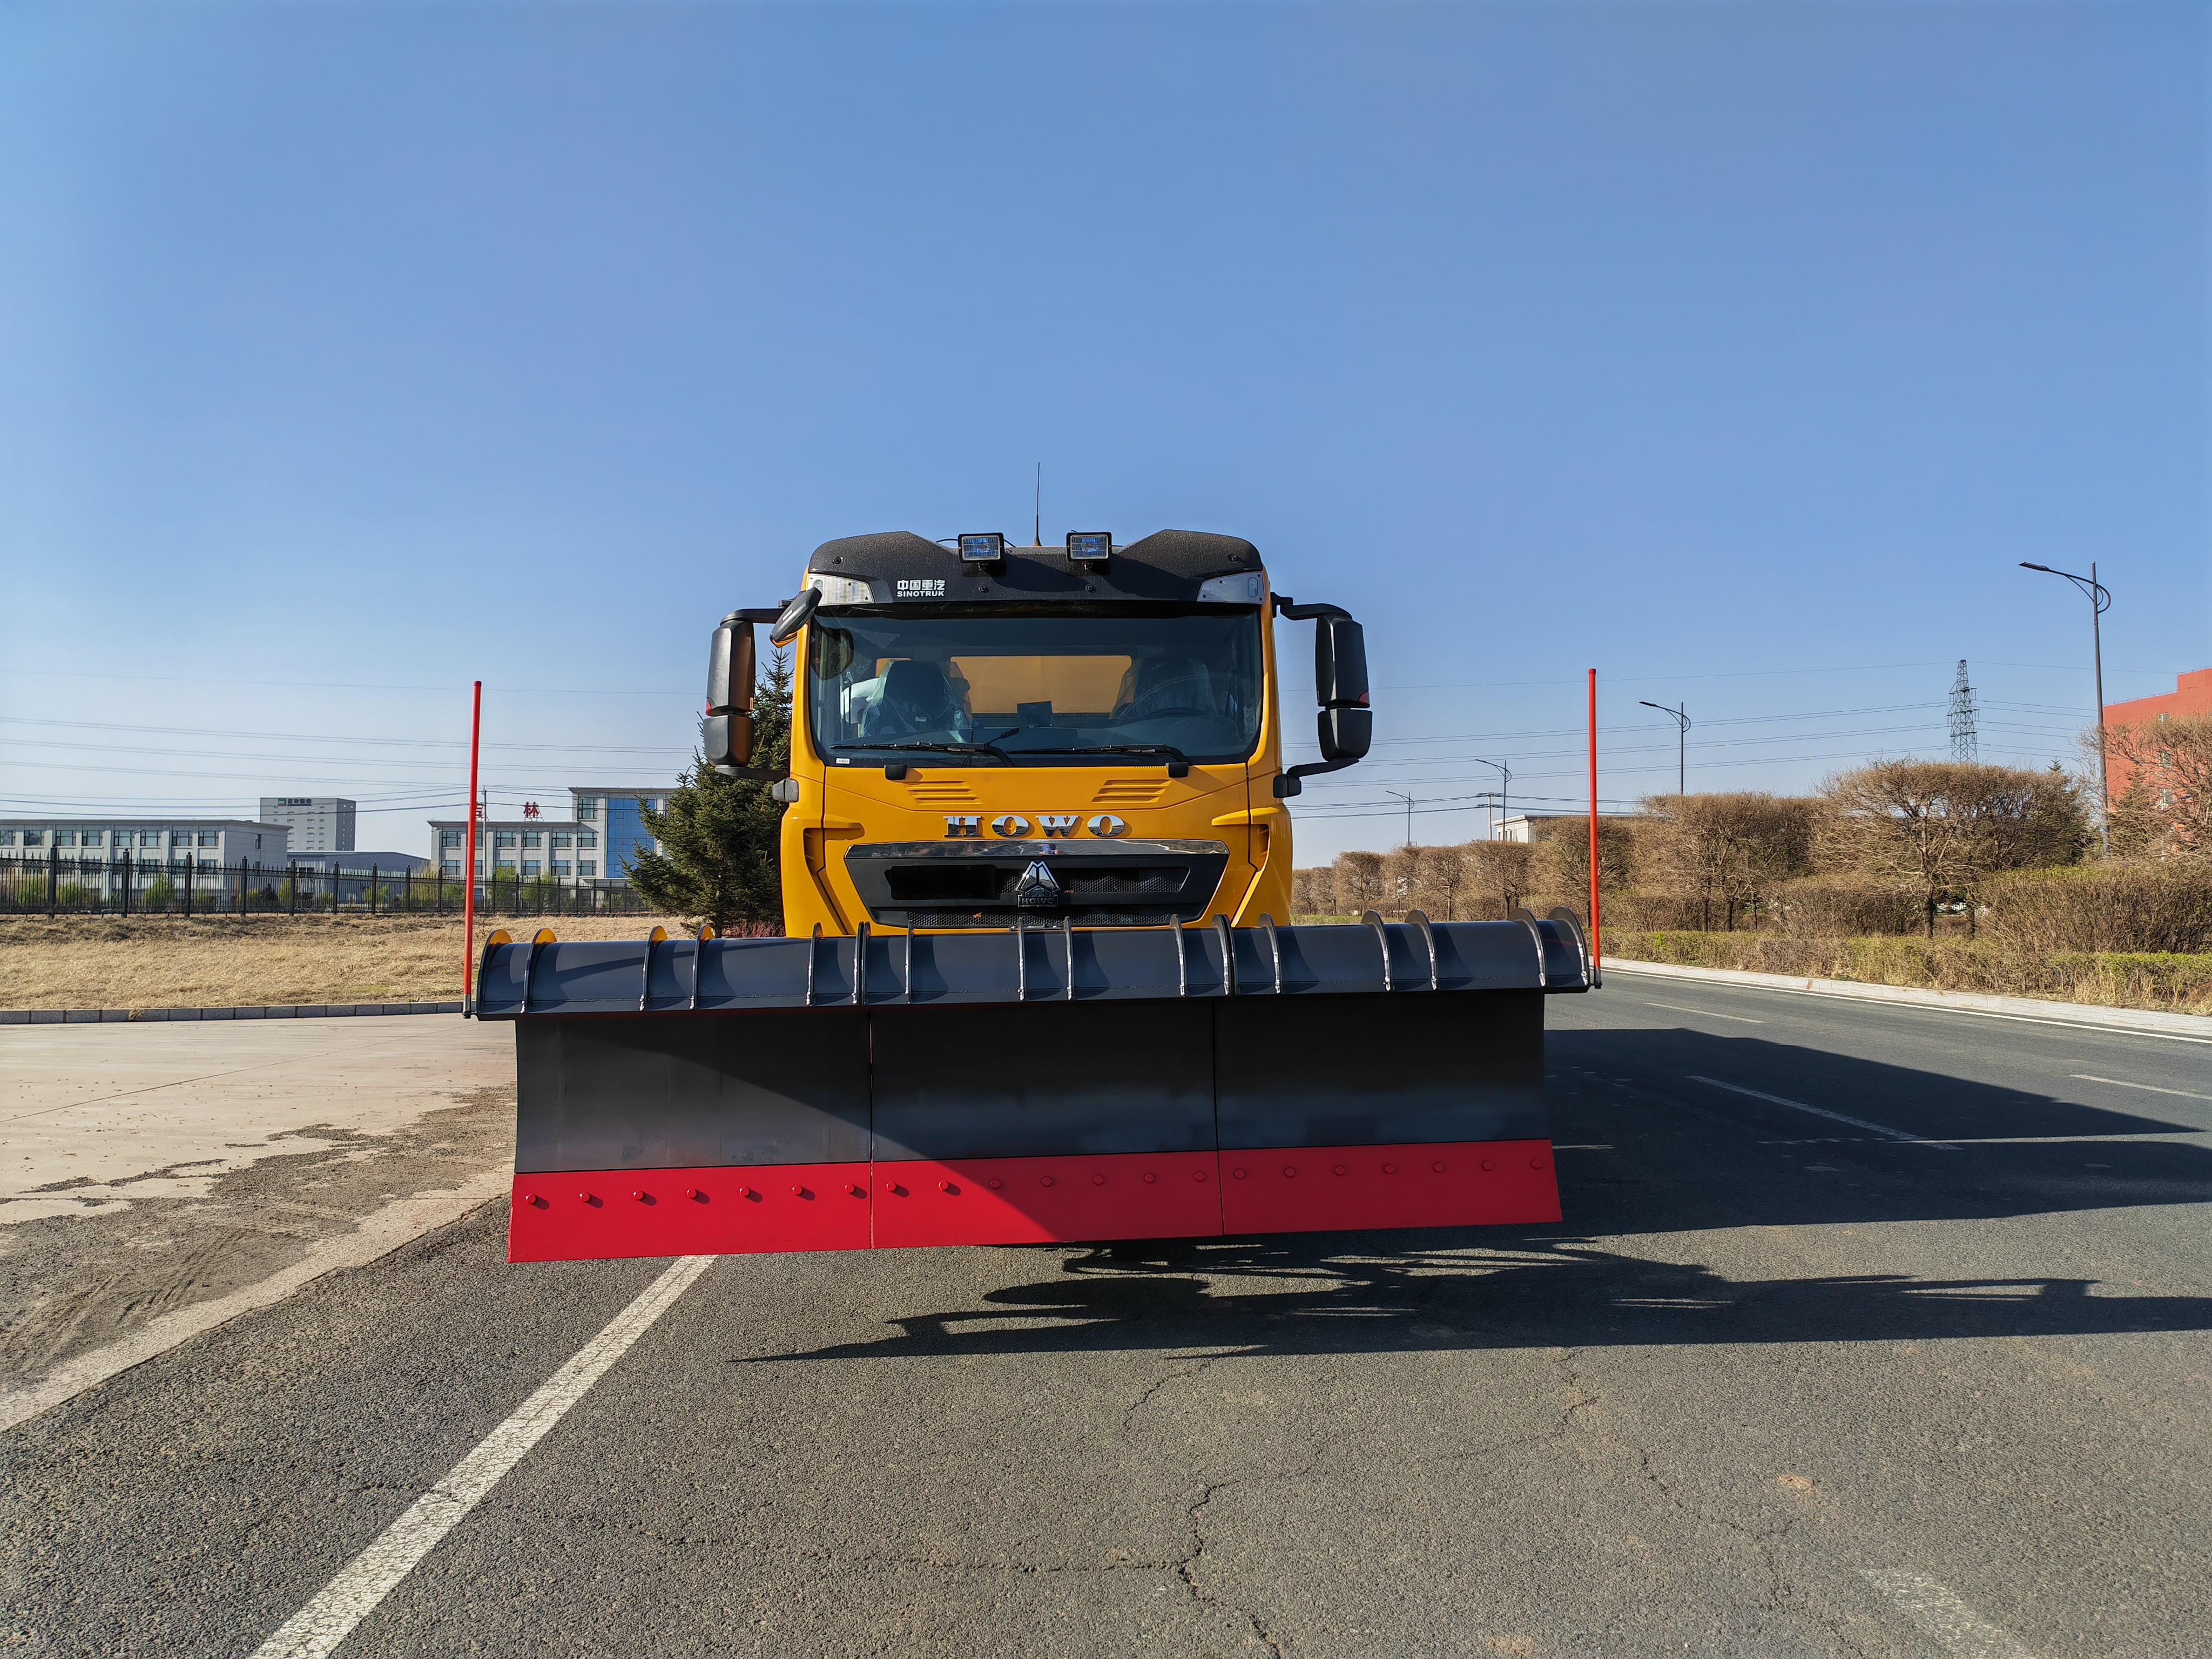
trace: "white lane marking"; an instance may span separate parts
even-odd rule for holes
[[[2212,1101],[2212,1096],[2200,1093],[2085,1074],[2071,1074],[2075,1079],[2143,1091],[2202,1101]]]
[[[332,1581],[257,1650],[252,1659],[325,1659],[459,1522],[480,1501],[641,1337],[711,1263],[712,1256],[689,1256],[678,1259],[595,1338],[338,1573]]]
[[[1866,1569],[1863,1575],[1892,1599],[1915,1625],[1942,1644],[1944,1652],[1965,1659],[2033,1659],[2008,1633],[1985,1620],[1941,1583],[1923,1575]]]
[[[1701,1076],[1689,1075],[1688,1080],[1704,1083],[1715,1087],[1840,1122],[1894,1140],[1928,1146],[1939,1150],[1959,1151],[1954,1145],[1924,1139],[1884,1126],[1781,1097]]]
[[[2048,1025],[2118,1037],[2142,1036],[2212,1047],[2212,1037],[2122,1025],[2106,1024],[2037,1013],[2020,1013],[1914,1000],[1899,1000],[1850,991],[1814,989],[1808,985],[1747,984],[1735,981],[1707,981],[1741,990],[1806,996],[1897,1008]],[[1657,964],[1613,962],[1607,965],[1623,972],[1644,972],[1653,977],[1684,977],[1660,971]],[[1869,986],[1867,991],[1915,988]]]
[[[1645,1000],[1644,1006],[1705,1017],[1751,1024],[1765,1024],[1764,1020]]]
[[[118,1341],[70,1360],[46,1376],[0,1392],[0,1431],[3,1431],[240,1315],[272,1305],[325,1273],[366,1266],[428,1232],[460,1218],[512,1188],[512,1171],[501,1167],[474,1176],[457,1189],[426,1192],[388,1203],[352,1231],[311,1243],[302,1261],[227,1296],[160,1316]]]

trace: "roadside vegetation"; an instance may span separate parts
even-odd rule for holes
[[[1601,819],[1600,872],[1607,957],[2212,1014],[2212,830],[2199,806],[2212,780],[2212,719],[2162,722],[2151,742],[2124,732],[2130,785],[2113,802],[2112,854],[2102,854],[2081,785],[2063,772],[1938,762],[1881,761],[1837,775],[1816,795],[1787,798],[1753,793],[1650,796],[1636,817]],[[1487,919],[1565,904],[1581,920],[1588,910],[1588,823],[1565,818],[1536,827],[1535,840],[1344,854],[1330,866],[1297,872],[1293,908],[1298,920],[1353,919],[1370,908],[1393,918],[1418,908],[1437,920]]]
[[[454,1000],[461,995],[464,930],[460,917],[283,916],[19,917],[0,923],[0,1009],[191,1007]],[[495,927],[523,939],[544,925],[567,939],[635,939],[656,924],[653,916],[618,915],[478,920],[478,949]]]

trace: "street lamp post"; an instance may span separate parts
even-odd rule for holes
[[[2021,568],[2061,576],[2070,582],[2091,601],[2093,611],[2093,658],[2094,674],[2100,808],[2100,845],[2104,854],[2109,858],[2109,790],[2106,750],[2106,734],[2101,677],[2100,617],[2112,605],[2112,594],[2096,579],[2096,562],[2092,561],[2090,575],[2084,577],[2029,562],[2021,562]]]
[[[1474,763],[1491,767],[1501,772],[1501,787],[1497,798],[1496,818],[1492,827],[1492,840],[1498,839],[1503,834],[1503,825],[1506,817],[1506,797],[1510,778],[1510,768],[1504,763],[1477,757],[1471,757]]]
[[[1410,849],[1411,844],[1412,817],[1415,799],[1407,793],[1393,790],[1383,791],[1406,803],[1407,813],[1407,830],[1404,845]]]
[[[1686,702],[1679,708],[1640,700],[1640,706],[1650,707],[1668,714],[1678,722],[1678,796],[1686,793],[1686,732],[1692,724],[1686,714]]]

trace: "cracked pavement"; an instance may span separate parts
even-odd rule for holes
[[[1360,1234],[1099,1249],[1067,1247],[738,1258],[716,1262],[346,1641],[340,1656],[448,1654],[1358,1656],[1733,1654],[1909,1659],[1999,1650],[1914,1618],[1881,1585],[1933,1582],[2036,1656],[2187,1653],[2212,1623],[2211,1360],[2203,1048],[2141,1038],[1670,982],[1659,1011],[1621,974],[1603,994],[1552,1004],[1551,1089],[1566,1224],[1547,1228]],[[248,1652],[647,1285],[659,1262],[507,1267],[496,1204],[361,1270],[331,1275],[28,1422],[8,1437],[6,1594],[11,1640],[27,1653],[183,1654]],[[1959,1146],[1899,1143],[1694,1080],[1720,1079]]]

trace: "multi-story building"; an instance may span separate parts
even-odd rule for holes
[[[665,784],[635,790],[571,787],[572,812],[565,820],[533,816],[480,821],[475,876],[508,878],[548,878],[580,881],[624,880],[624,864],[641,848],[658,845],[644,831],[637,807],[641,798],[657,811],[665,806],[668,790]],[[434,854],[441,874],[459,878],[465,855],[466,820],[432,820],[430,825]]]
[[[241,866],[282,872],[288,861],[289,825],[221,818],[88,819],[0,817],[0,860],[52,861],[60,866],[64,879],[88,882],[106,890],[111,875],[118,883],[126,858],[136,879],[157,871],[181,873],[189,867]]]
[[[356,802],[342,798],[264,798],[259,801],[259,817],[264,823],[283,823],[292,828],[291,849],[295,853],[350,853],[356,850]]]
[[[2174,692],[2106,705],[2103,712],[2106,729],[2134,725],[2152,725],[2179,717],[2212,714],[2212,667],[2179,674]],[[2108,760],[2110,793],[2117,799],[2134,779],[2134,769],[2124,755],[2112,753]],[[2157,778],[2150,783],[2154,792],[2166,793]],[[2170,798],[2160,800],[2160,805],[2171,804]]]

